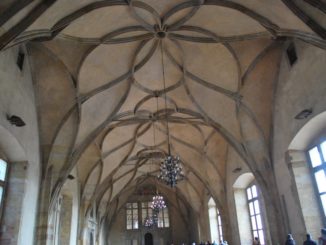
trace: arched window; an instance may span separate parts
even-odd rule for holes
[[[253,238],[258,237],[262,245],[265,244],[265,240],[264,229],[262,219],[260,204],[259,195],[257,188],[257,186],[253,184],[253,185],[249,186],[246,191],[247,193],[247,198],[249,210],[250,219],[252,231]]]
[[[316,145],[308,150],[308,153],[310,162],[310,166],[312,173],[314,181],[316,187],[316,191],[320,205],[323,215],[323,219],[325,224],[326,216],[326,139],[319,144]]]
[[[4,160],[0,159],[0,217],[1,219],[4,203],[5,188],[7,181],[7,173],[8,171],[7,164]]]
[[[222,226],[221,217],[219,211],[216,206],[215,202],[212,197],[211,197],[208,202],[208,210],[210,227],[211,237],[211,241],[214,242],[224,241],[223,237]]]

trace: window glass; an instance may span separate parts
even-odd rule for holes
[[[257,228],[260,229],[264,228],[262,226],[261,216],[259,215],[258,215],[256,217],[257,224]]]
[[[316,167],[320,165],[321,165],[321,160],[320,155],[318,149],[318,147],[316,147],[312,148],[309,152],[309,154],[311,161],[312,167]]]
[[[251,190],[252,189],[248,188],[247,191],[248,198],[249,200],[252,199]]]
[[[251,221],[253,230],[256,230],[257,229],[255,216],[253,216],[252,218],[251,216]]]
[[[214,198],[210,198],[208,204],[208,208],[209,220],[211,235],[211,241],[214,242],[218,242],[219,240],[223,240],[222,226],[222,222],[220,214],[213,199]]]
[[[319,193],[326,192],[326,178],[324,170],[320,170],[315,173],[315,177],[317,185],[319,192]]]
[[[324,220],[326,217],[326,196],[325,198],[326,192],[326,141],[324,141],[318,145],[314,146],[313,148],[308,151],[311,162],[313,168],[312,169],[313,174],[315,183],[317,187],[319,199],[322,208],[321,213],[324,213]]]
[[[252,191],[252,196],[253,198],[257,197],[257,190],[255,185],[253,185],[251,189]]]
[[[250,215],[254,215],[254,207],[252,206],[254,206],[252,202],[250,203],[249,204]]]
[[[258,236],[260,240],[261,241],[265,241],[264,234],[263,230],[259,230],[258,234],[260,235]]]
[[[259,201],[259,194],[256,185],[253,185],[247,188],[248,203],[252,231],[253,237],[258,237],[261,244],[264,245],[265,243],[264,233],[264,229],[262,219],[260,213],[261,213]]]
[[[1,187],[0,185],[0,206],[2,203],[3,189],[2,185]]]
[[[169,216],[168,209],[167,207],[165,208],[160,210],[158,215],[157,217],[158,221],[157,226],[159,228],[165,228],[169,227]],[[146,217],[152,217],[153,215],[153,211],[151,207],[151,202],[144,202],[141,204],[142,210],[142,226],[143,224],[144,226]],[[138,225],[139,227],[139,224]]]
[[[126,206],[126,229],[130,230],[131,229],[137,229],[139,228],[138,211],[138,203],[127,203]]]
[[[7,163],[1,159],[0,160],[0,179],[1,181],[5,181],[7,168]]]
[[[257,199],[255,202],[254,200],[255,212],[257,214],[261,213],[260,212],[259,203]]]

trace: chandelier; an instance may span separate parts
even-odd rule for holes
[[[164,64],[163,49],[163,42],[161,39],[161,55],[162,59],[161,61],[162,65],[163,81],[164,88],[165,110],[166,128],[167,134],[168,154],[165,159],[161,162],[160,169],[160,173],[157,178],[172,188],[176,186],[178,182],[178,181],[183,180],[184,176],[182,169],[180,158],[179,156],[173,156],[171,153],[170,139],[169,126],[168,120],[167,105],[166,87],[165,74]]]
[[[163,198],[164,197],[160,195],[157,195],[153,196],[153,197],[151,205],[151,209],[153,209],[154,213],[157,213],[162,209],[166,208],[166,206],[165,202]]]
[[[154,226],[154,219],[152,217],[148,216],[147,216],[144,221],[144,226],[149,228]]]
[[[168,185],[172,188],[176,186],[178,182],[178,181],[183,180],[184,176],[181,165],[179,156],[176,156],[168,155],[161,164],[160,169],[160,173],[158,177],[161,181]]]

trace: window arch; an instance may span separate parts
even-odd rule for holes
[[[219,211],[216,206],[216,204],[213,198],[211,197],[208,202],[208,208],[209,220],[211,236],[211,241],[214,242],[224,241],[223,236],[222,224],[221,217]]]
[[[269,230],[266,214],[264,199],[262,195],[257,182],[254,176],[251,172],[246,172],[237,177],[233,185],[234,198],[235,204],[237,223],[238,223],[239,239],[238,244],[245,245],[251,245],[253,241],[254,237],[258,237],[261,244],[271,244],[271,240]]]
[[[300,206],[303,224],[302,225],[302,230],[310,233],[313,237],[318,237],[320,234],[320,227],[325,226],[326,224],[326,220],[325,211],[322,203],[325,197],[325,191],[323,191],[323,178],[325,182],[325,156],[322,148],[326,138],[326,130],[325,126],[326,118],[326,111],[320,113],[312,118],[302,126],[293,138],[289,145],[286,160],[292,175],[293,175]],[[317,184],[316,176],[319,179]]]

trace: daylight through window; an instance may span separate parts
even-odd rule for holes
[[[314,179],[316,184],[318,194],[322,209],[323,209],[324,219],[326,216],[326,141],[323,141],[322,143],[312,148],[308,151],[312,170]]]
[[[250,219],[252,230],[252,232],[253,238],[258,237],[262,245],[265,244],[264,228],[263,225],[260,206],[259,199],[258,191],[256,185],[253,185],[247,188],[247,197],[249,209]]]
[[[224,241],[223,238],[222,226],[221,217],[219,211],[216,206],[215,202],[212,197],[211,199],[210,197],[208,204],[208,208],[210,225],[211,237],[211,241],[214,242],[214,240],[217,244],[220,241]]]
[[[0,210],[4,209],[3,208],[4,199],[5,189],[5,185],[7,177],[7,164],[4,160],[0,159]]]
[[[136,229],[140,228],[139,227],[138,214],[138,203],[136,202],[134,203],[127,203],[126,206],[126,226],[127,230]]]

